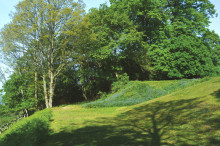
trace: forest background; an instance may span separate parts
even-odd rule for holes
[[[17,5],[14,13],[12,13],[12,21],[3,27],[1,34],[1,50],[3,62],[12,68],[14,72],[6,82],[3,87],[2,93],[5,92],[3,96],[3,102],[10,108],[34,108],[39,109],[46,108],[65,103],[70,103],[97,98],[110,91],[112,83],[119,81],[129,80],[163,80],[189,78],[201,78],[207,76],[218,76],[220,72],[219,45],[220,39],[217,33],[209,29],[210,19],[216,16],[216,12],[212,3],[207,0],[192,0],[188,1],[184,0],[153,0],[119,1],[111,0],[109,5],[100,5],[99,9],[93,8],[86,14],[84,10],[85,5],[81,2],[74,2],[66,0],[52,0],[48,2],[39,0],[32,2],[24,0]]]

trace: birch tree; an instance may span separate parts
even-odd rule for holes
[[[27,53],[29,57],[27,61],[31,60],[34,65],[35,75],[35,82],[37,82],[38,73],[40,72],[43,82],[42,87],[43,85],[44,92],[45,104],[47,108],[51,108],[53,105],[53,100],[56,83],[57,78],[68,65],[77,62],[78,54],[78,50],[82,47],[81,43],[86,43],[81,39],[84,39],[88,33],[85,35],[89,27],[88,22],[89,22],[87,16],[85,18],[84,5],[81,1],[75,2],[72,0],[24,0],[16,6],[16,12],[12,14],[11,30],[15,33],[16,39],[9,39],[12,41],[8,43],[4,43],[3,46],[9,48],[11,55],[13,49],[18,49],[19,47],[20,54]],[[9,44],[13,42],[13,46]],[[2,33],[3,36],[7,33]]]

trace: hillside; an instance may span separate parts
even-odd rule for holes
[[[51,125],[54,132],[50,136],[44,145],[151,145],[155,146],[160,145],[214,145],[218,146],[220,142],[220,78],[212,78],[211,80],[201,83],[195,85],[165,96],[136,105],[128,107],[86,108],[81,107],[81,105],[77,105],[53,108],[53,120]]]
[[[18,122],[13,125],[0,136],[0,146],[15,146],[43,145],[50,146],[95,145],[101,146],[106,145],[148,145],[152,146],[169,145],[206,145],[219,146],[220,142],[220,77],[218,77],[193,85],[177,91],[171,94],[164,96],[135,105],[131,106],[115,107],[106,107],[86,108],[82,106],[82,104],[57,107],[37,112],[33,115]],[[167,84],[165,80],[161,82],[148,82],[152,86],[161,87],[165,84]]]
[[[96,100],[92,102],[86,103],[81,106],[86,107],[92,108],[101,107],[114,107],[119,106],[119,107],[123,106],[127,106],[134,105],[154,99],[174,92],[185,88],[193,85],[207,81],[210,78],[204,78],[200,79],[188,79],[176,80],[156,81],[131,81],[124,83],[119,81],[112,85],[112,92],[106,95],[105,93],[99,100]]]

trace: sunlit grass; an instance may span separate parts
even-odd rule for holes
[[[88,125],[83,122],[88,121],[92,121],[98,118],[113,118],[117,116],[119,114],[125,111],[126,108],[124,107],[120,108],[116,107],[100,108],[94,108],[88,109],[84,108],[79,105],[76,105],[72,106],[68,106],[60,108],[55,108],[53,109],[54,113],[54,120],[52,123],[52,128],[57,132],[64,130],[64,129],[69,131],[70,130],[82,127],[86,126],[90,126]],[[72,127],[69,127],[69,124],[76,125]],[[104,123],[99,123],[102,124]]]
[[[54,119],[51,124],[54,131],[45,145],[115,145],[149,145],[153,146],[162,145],[209,145],[218,146],[220,142],[220,78],[212,78],[211,80],[201,83],[195,85],[162,97],[142,103],[137,105],[124,107],[92,108],[84,108],[79,105],[75,105],[63,107],[58,107],[53,109]]]

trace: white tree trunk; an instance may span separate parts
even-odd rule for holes
[[[43,76],[43,86],[44,92],[45,102],[46,108],[49,108],[49,103],[48,98],[47,91],[46,78],[44,73]]]
[[[53,72],[50,71],[50,81],[49,94],[49,108],[52,108],[53,104],[53,100],[54,92],[55,85]]]
[[[38,92],[38,86],[37,88],[38,80],[38,74],[36,70],[35,73],[35,106],[37,111],[38,105],[38,94],[37,96]]]

